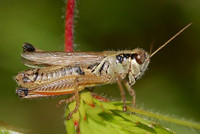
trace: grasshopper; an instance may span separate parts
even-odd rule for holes
[[[143,75],[147,68],[149,63],[152,56],[165,46],[172,40],[192,24],[190,23],[182,29],[175,35],[151,54],[150,54],[141,48],[137,48],[132,50],[116,51],[90,52],[48,52],[37,49],[33,45],[29,43],[25,43],[23,47],[23,52],[21,55],[23,63],[27,66],[32,68],[21,72],[14,78],[19,86],[16,90],[16,94],[22,98],[30,98],[45,97],[57,95],[70,94],[75,94],[70,98],[66,100],[58,102],[60,103],[64,102],[68,103],[75,99],[76,101],[76,106],[74,110],[68,115],[68,120],[73,113],[77,112],[79,105],[79,91],[89,87],[93,87],[99,85],[114,83],[118,84],[122,98],[123,104],[123,111],[126,111],[125,95],[123,86],[122,82],[132,97],[132,105],[135,106],[135,102],[136,98],[135,92],[132,87],[139,78]],[[127,82],[126,77],[128,80]]]

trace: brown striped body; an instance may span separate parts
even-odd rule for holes
[[[106,84],[116,82],[119,77],[123,79],[128,76],[130,86],[133,85],[138,78],[143,74],[147,67],[149,63],[149,54],[142,49],[138,48],[133,50],[115,51],[106,51],[98,53],[96,52],[77,52],[73,53],[59,52],[50,52],[36,51],[37,49],[33,49],[24,47],[24,53],[22,53],[22,58],[24,63],[28,66],[35,68],[29,69],[19,73],[15,78],[19,86],[16,91],[19,96],[25,98],[31,98],[56,95],[67,94],[75,92],[76,87],[79,91],[87,87],[95,86],[101,84]],[[73,84],[77,81],[77,85]],[[43,66],[45,67],[38,67]]]

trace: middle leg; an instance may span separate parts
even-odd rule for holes
[[[119,87],[121,96],[122,97],[123,105],[123,111],[127,111],[127,109],[126,102],[124,89],[121,83],[121,79],[122,80],[120,76],[119,76],[117,80],[117,83]]]
[[[132,106],[135,107],[136,103],[136,95],[134,89],[133,90],[131,86],[126,80],[122,80],[129,93],[132,97],[133,101],[132,99]]]

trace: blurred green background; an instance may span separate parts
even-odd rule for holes
[[[115,50],[132,49],[139,47],[149,51],[150,44],[154,43],[154,50],[166,41],[182,28],[191,22],[194,24],[185,31],[161,51],[155,55],[152,59],[148,69],[142,79],[138,80],[134,86],[137,96],[137,107],[172,116],[189,120],[200,122],[200,40],[200,0],[194,0],[187,1],[181,0],[157,0],[153,1],[145,0],[138,1],[134,0],[77,0],[74,33],[75,51],[94,51]],[[55,105],[61,99],[66,98],[66,96],[58,97],[27,100],[21,100],[15,93],[16,84],[13,78],[17,73],[27,68],[20,61],[20,54],[22,51],[22,46],[24,42],[30,42],[42,50],[60,51],[64,51],[64,21],[65,1],[61,0],[0,0],[0,82],[0,120],[5,122],[10,125],[29,130],[33,133],[57,133],[61,134],[65,132],[63,121],[64,105],[56,110]],[[116,84],[95,87],[97,93],[106,95],[109,98],[114,98],[120,101],[120,93]],[[164,122],[158,122],[170,128],[178,133],[193,134],[200,133],[196,130]],[[127,100],[132,98],[127,94]]]

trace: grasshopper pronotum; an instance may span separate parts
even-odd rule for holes
[[[125,96],[123,87],[121,81],[128,90],[133,99],[132,103],[135,107],[135,92],[131,87],[144,73],[150,61],[150,58],[161,49],[182,32],[192,24],[190,23],[181,30],[155,51],[151,54],[149,54],[144,50],[140,48],[137,48],[133,50],[115,51],[91,52],[47,52],[36,49],[31,44],[27,43],[23,46],[23,52],[21,55],[24,64],[33,68],[19,73],[15,78],[15,79],[19,86],[16,90],[17,95],[23,98],[29,98],[44,97],[56,95],[69,94],[73,93],[76,94],[64,102],[68,102],[74,99],[76,100],[76,108],[69,114],[68,118],[79,109],[79,92],[85,88],[105,84],[118,82],[117,83],[119,87],[122,98],[123,104],[123,110],[126,111]],[[124,80],[127,76],[128,81]]]

